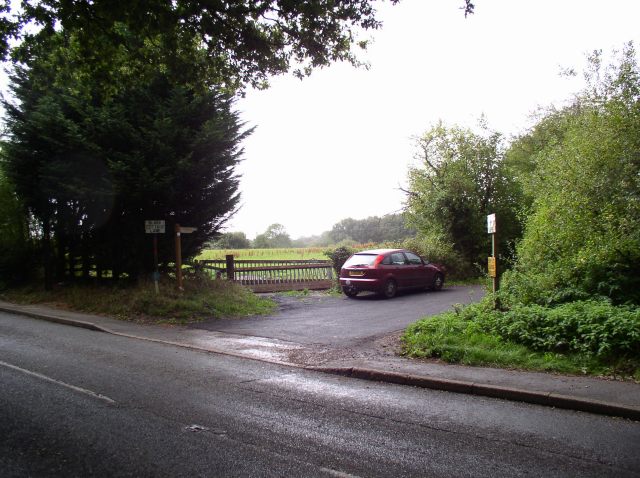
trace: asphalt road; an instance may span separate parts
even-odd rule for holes
[[[625,420],[478,397],[361,381],[137,340],[0,313],[0,477],[37,476],[403,476],[640,476],[640,423]]]
[[[342,296],[312,295],[305,297],[289,297],[275,296],[280,303],[278,311],[270,316],[259,316],[240,320],[234,319],[218,319],[192,324],[194,328],[272,338],[306,344],[345,345],[381,336],[404,329],[408,325],[421,318],[451,309],[454,304],[464,304],[479,300],[484,294],[484,288],[480,286],[461,286],[457,287],[447,287],[440,291],[418,291],[402,292],[392,300],[383,299],[373,294],[360,294],[354,300]]]

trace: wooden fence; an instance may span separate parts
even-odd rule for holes
[[[328,289],[332,287],[334,274],[331,261],[317,260],[234,260],[233,256],[228,256],[223,260],[201,260],[194,263],[195,267],[204,271],[214,277],[232,280],[249,287],[255,292],[274,292],[279,291]]]

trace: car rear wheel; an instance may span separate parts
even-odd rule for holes
[[[343,292],[347,297],[352,298],[356,297],[358,295],[358,291],[355,288],[351,287],[343,287]]]
[[[384,298],[389,299],[394,298],[397,292],[397,285],[395,281],[391,279],[390,279],[385,282],[384,288],[382,294]]]
[[[431,290],[438,291],[442,289],[444,282],[444,276],[439,273],[434,276],[433,282],[431,286]]]

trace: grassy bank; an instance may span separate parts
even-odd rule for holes
[[[174,281],[160,283],[160,294],[156,294],[153,282],[142,282],[134,286],[105,286],[77,284],[58,286],[52,291],[44,291],[40,285],[5,291],[0,296],[4,300],[17,303],[44,304],[75,311],[105,315],[121,319],[145,323],[185,323],[196,322],[211,318],[244,316],[270,313],[276,306],[271,300],[259,297],[241,286],[222,280],[196,279],[184,280],[184,292],[177,292]]]
[[[535,306],[515,308],[505,312],[491,310],[489,299],[485,302],[420,320],[407,328],[403,336],[403,350],[406,355],[418,358],[435,358],[451,363],[576,374],[583,374],[640,379],[640,313],[638,309],[611,306],[606,302],[591,301],[567,304],[554,308]]]

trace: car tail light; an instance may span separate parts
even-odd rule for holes
[[[377,256],[372,265],[373,268],[376,268],[384,259],[384,254],[383,256],[382,254]]]

